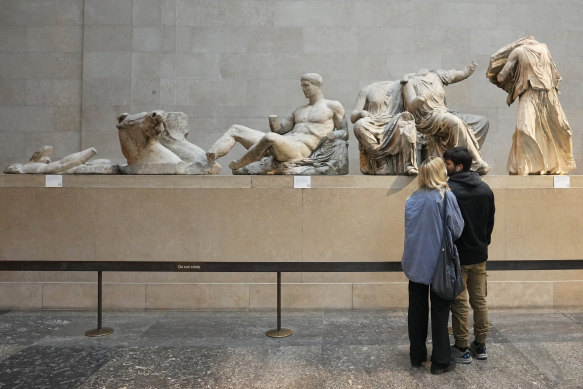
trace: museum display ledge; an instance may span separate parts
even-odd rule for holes
[[[273,176],[233,175],[62,175],[62,186],[72,188],[294,188],[294,176],[277,175]],[[311,189],[326,188],[367,188],[408,189],[415,190],[415,177],[399,176],[383,176],[346,175],[342,176],[310,176]],[[583,188],[583,176],[576,175],[560,176],[525,176],[489,175],[481,178],[492,188],[554,188],[564,184],[566,180],[570,188]],[[22,175],[0,174],[0,187],[46,187],[46,176],[42,174],[28,174]]]

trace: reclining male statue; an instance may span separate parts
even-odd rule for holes
[[[54,149],[52,145],[44,145],[35,151],[27,163],[15,163],[5,167],[4,174],[117,174],[119,171],[119,166],[111,163],[111,161],[103,159],[98,159],[89,161],[97,152],[95,148],[91,147],[82,151],[70,154],[64,157],[59,160],[53,161],[51,159]]]
[[[325,99],[322,92],[323,80],[321,76],[315,73],[306,73],[301,78],[301,87],[309,103],[294,110],[290,116],[280,122],[275,114],[269,117],[270,132],[266,133],[240,125],[232,125],[207,151],[206,156],[209,161],[213,161],[227,154],[237,142],[249,150],[238,160],[232,161],[229,166],[235,174],[346,174],[348,169],[347,142],[348,137],[346,121],[344,117],[344,109],[339,102]],[[254,166],[246,167],[255,162]],[[271,157],[262,160],[266,156]]]

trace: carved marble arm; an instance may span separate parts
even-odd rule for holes
[[[351,115],[350,119],[353,124],[361,118],[364,117],[369,117],[371,113],[364,109],[366,102],[366,97],[365,93],[361,90],[358,94],[354,110]]]
[[[412,114],[414,114],[417,109],[426,103],[426,96],[418,96],[413,86],[409,81],[409,76],[405,76],[401,82],[402,86],[402,91],[405,104],[406,110]]]
[[[516,51],[512,51],[508,57],[508,59],[506,63],[500,72],[497,76],[497,79],[500,83],[504,81],[509,75],[516,64],[518,60],[517,54]]]
[[[294,117],[292,113],[288,118],[284,119],[280,122],[277,115],[269,115],[269,125],[271,131],[282,135],[292,130],[295,124]]]
[[[464,80],[473,74],[478,65],[476,61],[474,60],[469,64],[464,68],[465,69],[459,71],[455,71],[451,79],[450,84],[458,82]]]
[[[333,112],[333,118],[334,125],[336,130],[347,130],[348,126],[347,122],[345,118],[345,112],[343,107],[340,102],[336,101],[331,101],[329,105]]]

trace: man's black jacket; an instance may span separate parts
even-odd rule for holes
[[[448,183],[452,191],[455,195],[463,217],[465,224],[462,234],[455,242],[460,258],[461,265],[471,265],[486,261],[488,258],[488,246],[491,241],[491,234],[493,229],[494,223],[495,206],[493,193],[488,185],[482,181],[477,173],[473,172],[461,172],[450,177]]]

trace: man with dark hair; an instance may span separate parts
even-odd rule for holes
[[[477,173],[470,170],[472,162],[472,154],[464,147],[455,147],[445,151],[443,155],[448,173],[449,179],[448,183],[458,202],[465,224],[462,234],[455,242],[459,253],[462,275],[466,288],[451,305],[453,334],[455,341],[452,351],[453,356],[458,363],[472,363],[472,353],[475,358],[482,360],[487,359],[485,340],[488,333],[488,316],[486,300],[487,288],[486,262],[488,258],[488,249],[494,224],[495,205],[493,192],[487,184],[482,181]],[[475,340],[469,346],[470,334],[470,305],[473,311],[474,331]]]

